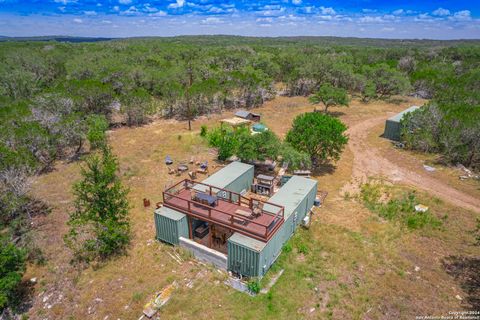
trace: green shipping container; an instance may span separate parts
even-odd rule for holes
[[[262,277],[279,256],[284,245],[290,238],[297,227],[313,206],[317,191],[317,181],[299,176],[294,176],[268,201],[285,207],[284,216],[285,220],[283,225],[267,243],[236,233],[228,240],[228,267],[230,271],[250,277]],[[267,204],[263,209],[268,210]]]
[[[228,270],[234,273],[249,277],[256,277],[259,275],[260,265],[260,254],[266,244],[265,243],[254,239],[236,232],[228,240],[228,247],[227,264]]]
[[[417,106],[413,106],[409,108],[386,120],[384,133],[382,137],[395,141],[400,141],[401,137],[401,129],[402,131],[401,121],[403,117],[405,114],[416,110],[420,108]]]
[[[214,186],[218,188],[240,193],[250,190],[250,187],[253,182],[254,174],[254,166],[237,161],[231,163],[220,170],[216,172],[206,179],[202,181],[203,183]],[[230,197],[229,193],[220,190],[217,194],[219,197],[228,198]],[[199,185],[194,188],[201,191],[206,191],[206,186]],[[239,200],[234,197],[233,195],[232,199],[235,201]]]
[[[157,239],[170,244],[175,245],[179,244],[179,237],[189,238],[189,233],[187,219],[186,215],[175,210],[166,207],[162,207],[154,211],[155,226],[156,228],[156,235]]]

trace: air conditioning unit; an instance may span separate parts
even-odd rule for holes
[[[307,215],[302,219],[301,225],[302,223],[302,226],[308,228],[310,224],[310,217],[311,216]]]

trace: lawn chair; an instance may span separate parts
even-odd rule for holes
[[[192,171],[188,172],[188,174],[191,180],[195,180],[197,177],[196,173],[195,171]]]
[[[176,174],[177,172],[177,170],[173,168],[168,168],[168,174]]]
[[[196,171],[197,173],[206,174],[208,173],[208,168],[202,169],[204,168],[198,168]]]
[[[263,207],[263,203],[260,202],[256,204],[252,207],[252,218],[257,218],[261,216],[262,214]]]

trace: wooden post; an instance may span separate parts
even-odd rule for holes
[[[212,248],[212,240],[213,236],[212,227],[211,223],[209,223],[209,248]]]
[[[188,215],[187,217],[187,221],[189,230],[189,237],[192,241],[193,239],[193,233],[192,228],[191,219]]]

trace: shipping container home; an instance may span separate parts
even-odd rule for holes
[[[296,228],[311,210],[317,193],[317,181],[294,175],[266,202],[246,196],[244,192],[250,189],[253,182],[253,166],[238,162],[234,162],[201,182],[185,179],[163,191],[164,207],[154,212],[158,239],[174,245],[188,243],[188,249],[203,258],[213,257],[211,249],[220,252],[214,263],[224,259],[227,269],[237,275],[249,277],[262,277],[278,257],[285,242],[289,240]],[[179,241],[180,236],[185,241]],[[227,258],[219,259],[222,255]]]
[[[179,243],[179,237],[188,237],[189,233],[187,221],[187,216],[182,213],[167,207],[162,207],[154,211],[154,215],[156,230],[156,238],[164,242],[175,245]]]
[[[249,190],[254,178],[254,166],[240,162],[235,161],[210,176],[201,182],[204,184],[214,186],[219,189],[223,189],[237,193],[243,194]],[[217,196],[224,198],[230,196],[230,194],[217,190]],[[194,186],[195,190],[206,191],[206,187],[203,185]]]
[[[317,191],[317,182],[311,179],[298,176],[292,176],[285,185],[267,202],[284,206],[284,223],[274,235],[265,243],[240,234],[235,234],[228,240],[228,264],[229,270],[235,273],[250,277],[262,277],[279,256],[283,246],[290,238],[293,234],[296,228],[309,213],[314,203]],[[269,205],[265,205],[264,210],[270,211]]]
[[[409,108],[386,120],[384,133],[382,137],[395,141],[400,141],[401,137],[401,132],[402,128],[401,125],[401,121],[404,115],[408,113],[416,110],[421,108],[417,106],[413,106]]]

